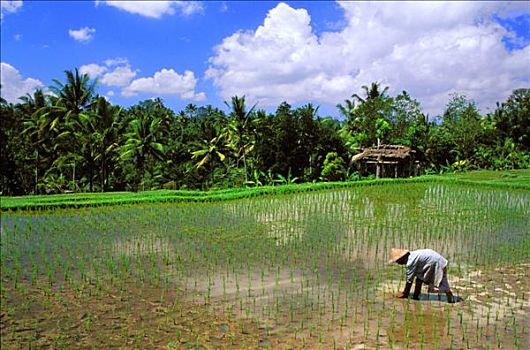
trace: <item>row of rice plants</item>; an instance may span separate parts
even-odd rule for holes
[[[296,184],[276,186],[269,186],[250,188],[238,188],[206,191],[190,190],[156,190],[141,192],[76,193],[45,195],[32,195],[9,197],[2,197],[0,204],[0,211],[31,210],[52,210],[62,208],[74,208],[136,204],[167,203],[210,202],[249,198],[268,195],[273,196],[278,195],[335,189],[336,190],[369,186],[377,186],[389,184],[432,183],[458,184],[496,188],[530,190],[530,185],[522,180],[507,181],[491,180],[473,180],[454,177],[426,175],[420,177],[391,179],[387,178],[356,181],[352,182],[329,182]],[[498,173],[499,178],[503,177]]]
[[[528,293],[522,289],[504,293],[500,304],[483,296],[485,288],[495,289],[493,285],[478,287],[472,273],[530,262],[529,215],[529,193],[525,191],[426,183],[401,183],[290,194],[208,203],[157,204],[55,211],[4,213],[2,217],[2,278],[20,288],[44,280],[53,288],[62,288],[67,285],[97,293],[110,284],[119,285],[125,292],[130,284],[160,288],[161,297],[170,287],[185,290],[190,297],[238,317],[254,318],[272,334],[281,330],[303,344],[321,344],[340,347],[352,342],[364,342],[385,348],[394,346],[459,347],[477,344],[487,347],[521,347],[528,343],[528,316],[518,311],[528,311]],[[441,252],[450,262],[451,283],[465,285],[461,292],[466,301],[455,306],[436,302],[418,303],[393,299],[393,293],[403,286],[403,270],[386,264],[390,248],[395,246],[416,249],[428,247]],[[473,299],[483,302],[479,309]]]

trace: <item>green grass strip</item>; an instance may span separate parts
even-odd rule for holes
[[[411,183],[439,183],[509,189],[530,190],[530,181],[501,181],[497,179],[505,180],[502,176],[492,177],[490,173],[488,180],[480,176],[474,177],[470,174],[466,177],[441,175],[429,175],[412,178],[384,179],[363,180],[352,182],[329,182],[257,187],[251,188],[240,188],[208,191],[162,190],[139,192],[123,192],[89,193],[46,195],[38,195],[15,197],[0,197],[0,210],[5,211],[28,210],[51,210],[61,208],[75,208],[130,204],[163,203],[167,202],[176,203],[210,202],[232,200],[269,195],[281,195],[314,191],[318,191],[367,186],[375,186],[388,184]]]

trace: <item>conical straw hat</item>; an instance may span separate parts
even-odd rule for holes
[[[402,257],[409,253],[409,250],[396,248],[392,248],[391,251],[389,263],[394,263]]]

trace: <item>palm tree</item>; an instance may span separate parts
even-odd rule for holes
[[[307,163],[301,165],[305,168],[306,164],[309,166],[309,179],[313,176],[314,169],[313,162],[316,152],[318,136],[316,130],[317,129],[316,120],[318,117],[319,106],[314,107],[312,103],[309,103],[297,109],[297,112],[300,118],[299,122],[300,124],[300,144],[299,144],[301,159],[307,159]]]
[[[122,108],[111,104],[103,97],[97,95],[91,107],[92,110],[86,124],[89,128],[88,132],[93,135],[93,141],[97,148],[97,153],[95,159],[98,162],[101,191],[105,191],[108,187],[111,170],[117,154],[118,143],[117,142],[118,137],[125,129],[126,125],[119,122],[122,112]]]
[[[51,174],[55,171],[60,172],[65,159],[69,159],[69,153],[75,153],[81,149],[83,138],[78,135],[83,128],[81,114],[85,112],[93,99],[96,83],[91,81],[88,75],[80,75],[76,68],[74,72],[65,70],[66,80],[64,84],[57,80],[53,80],[56,86],[50,86],[50,90],[56,95],[46,98],[41,90],[37,90],[33,96],[25,96],[20,99],[23,101],[22,108],[33,113],[28,114],[24,123],[25,127],[24,133],[28,133],[35,145],[37,166],[36,177],[38,185],[38,170],[39,164],[44,164],[44,174]]]
[[[225,134],[222,133],[210,140],[203,140],[203,146],[199,150],[192,152],[192,159],[199,159],[197,163],[193,166],[197,169],[200,169],[213,160],[217,158],[222,164],[226,157],[221,149],[224,141]]]
[[[351,100],[347,100],[349,99],[344,100],[344,106],[341,104],[337,104],[336,106],[339,110],[340,114],[345,117],[346,121],[348,122],[353,119],[355,106],[355,102],[354,97],[355,99],[356,94],[353,94]]]
[[[23,134],[28,136],[35,152],[35,191],[38,192],[40,174],[48,173],[53,164],[60,156],[62,143],[65,137],[69,135],[69,131],[65,129],[64,120],[64,112],[62,108],[52,105],[45,104],[45,105],[35,110],[25,118],[23,123],[24,127]],[[32,107],[21,107],[29,113]],[[27,99],[28,103],[33,103],[33,100]]]
[[[247,166],[246,155],[252,151],[254,147],[254,141],[249,138],[252,125],[252,114],[256,106],[256,104],[246,111],[245,96],[239,97],[234,95],[231,100],[231,104],[225,103],[231,110],[230,116],[231,118],[228,127],[227,133],[228,137],[228,141],[234,149],[236,154],[236,165],[239,169],[239,163],[242,159],[244,169],[245,181],[248,181]]]
[[[165,156],[165,149],[163,144],[159,142],[159,137],[161,129],[161,120],[158,118],[151,115],[148,111],[142,110],[136,118],[129,123],[129,127],[130,131],[126,134],[126,142],[121,148],[121,153],[120,157],[123,159],[127,158],[133,155],[136,157],[136,167],[140,180],[143,179],[145,171],[145,164],[147,156],[151,156],[159,160],[164,160]]]
[[[195,117],[197,112],[197,106],[194,104],[190,103],[185,107],[185,111],[184,111],[186,115],[187,115],[189,119],[191,119]]]
[[[349,110],[342,106],[338,106],[341,113],[348,115],[347,133],[352,138],[353,144],[362,145],[371,145],[375,143],[379,144],[381,137],[386,136],[389,132],[389,125],[388,121],[392,106],[391,105],[392,99],[386,95],[389,88],[386,87],[381,90],[381,84],[377,82],[372,82],[370,86],[362,86],[366,96],[365,98],[361,97],[357,94],[352,94],[352,101],[346,104]],[[356,106],[354,104],[354,99],[360,103]]]
[[[335,106],[339,109],[339,113],[345,118],[345,122],[342,126],[339,132],[340,137],[342,138],[344,143],[352,154],[358,151],[358,143],[356,139],[353,134],[357,133],[360,129],[361,119],[356,111],[356,100],[361,101],[365,101],[356,94],[353,94],[351,100],[348,99],[344,100],[344,105],[338,104]]]
[[[65,71],[67,80],[65,84],[55,79],[53,81],[57,86],[51,86],[50,89],[61,101],[61,103],[67,110],[77,114],[84,110],[91,104],[94,97],[97,81],[90,82],[90,77],[86,74],[80,75],[78,69],[75,67],[75,73],[69,70]]]
[[[19,98],[22,102],[16,105],[16,106],[24,115],[29,116],[37,110],[47,105],[46,97],[41,89],[36,89],[32,95],[28,93],[26,95]]]
[[[191,152],[191,157],[195,162],[193,168],[198,171],[202,169],[206,171],[206,177],[210,177],[213,182],[215,175],[215,167],[218,165],[224,166],[228,170],[230,166],[225,163],[226,157],[225,146],[227,142],[226,139],[228,138],[227,129],[219,125],[214,125],[215,133],[217,135],[209,139],[204,139],[201,143],[196,145],[198,149],[195,151]],[[203,182],[203,188],[207,188],[207,182]]]
[[[381,84],[377,82],[372,82],[370,86],[370,87],[363,85],[361,88],[365,91],[366,97],[366,99],[361,98],[359,95],[355,94],[351,96],[357,99],[362,103],[366,101],[367,100],[373,100],[379,97],[381,97],[385,96],[387,91],[388,91],[389,87],[385,87],[381,92],[380,89]]]

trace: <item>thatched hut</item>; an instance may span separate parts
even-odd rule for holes
[[[351,161],[362,175],[375,174],[376,178],[389,177],[402,177],[417,176],[419,172],[419,163],[416,159],[416,152],[409,147],[400,145],[380,145],[380,146],[366,149],[362,152],[352,157]]]

